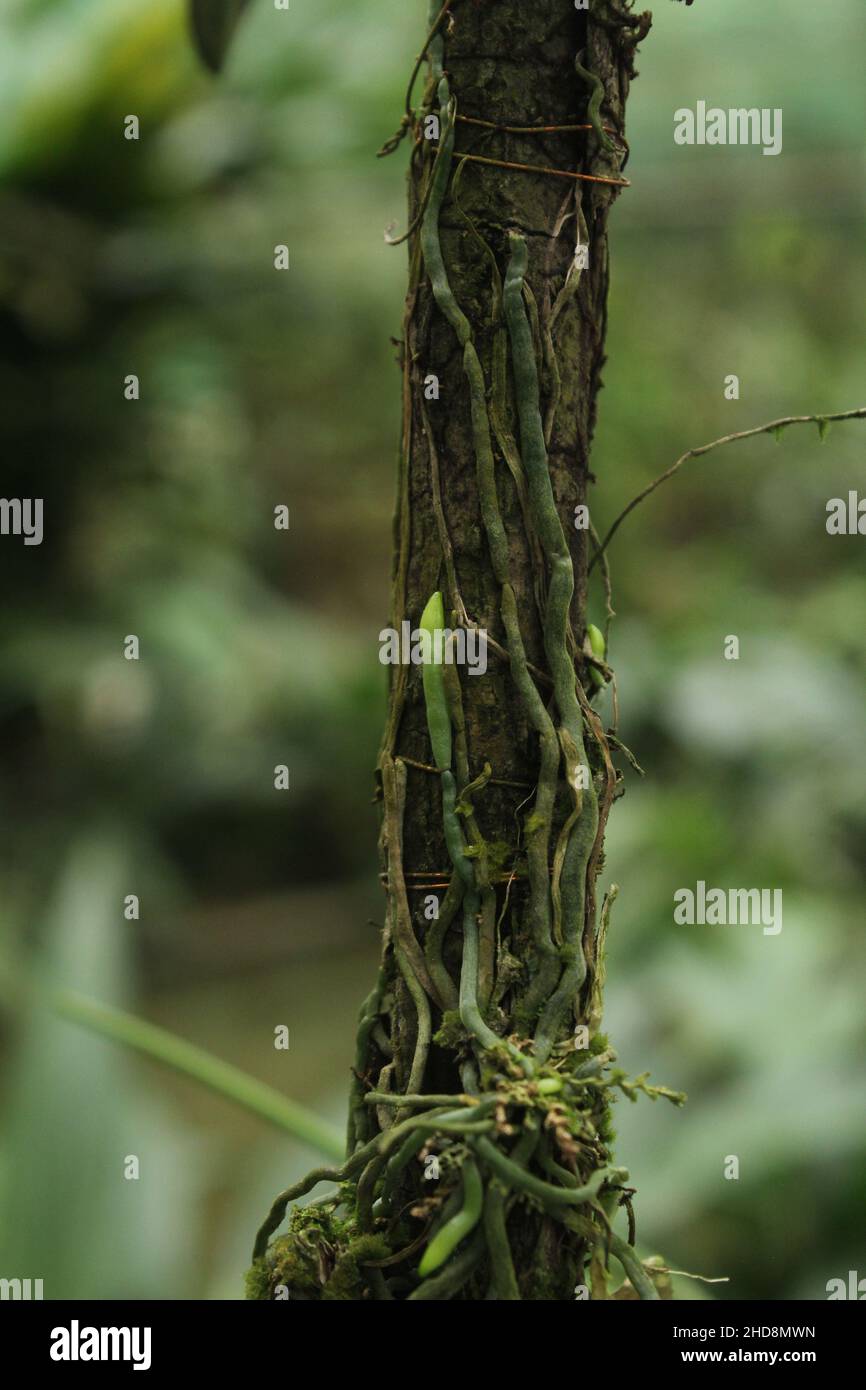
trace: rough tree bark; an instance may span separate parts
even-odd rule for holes
[[[487,674],[445,665],[426,691],[419,665],[392,666],[387,724],[378,771],[387,913],[380,978],[361,1015],[342,1201],[294,1213],[288,1236],[266,1243],[300,1186],[279,1198],[256,1246],[259,1295],[285,1284],[292,1297],[572,1299],[586,1278],[594,1297],[608,1297],[604,1266],[612,1251],[631,1280],[627,1296],[659,1296],[628,1244],[609,1235],[609,1216],[625,1198],[625,1173],[611,1167],[611,1051],[599,1030],[604,947],[596,896],[606,818],[619,787],[608,738],[589,700],[600,680],[587,647],[587,595],[592,536],[574,523],[592,480],[589,460],[604,358],[608,280],[607,217],[624,181],[625,111],[635,49],[651,23],[614,0],[595,0],[590,12],[564,0],[432,1],[424,98],[400,128],[410,138],[409,285],[402,338],[404,417],[395,526],[392,627],[417,629],[431,594],[442,592],[447,626],[486,629],[490,638]],[[447,702],[447,747],[430,748],[437,689]],[[473,1227],[473,1209],[480,1178],[484,1217]],[[434,1115],[426,1129],[412,1127],[425,1112]]]

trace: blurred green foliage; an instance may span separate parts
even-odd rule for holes
[[[422,38],[425,7],[402,0],[296,0],[288,13],[254,5],[218,83],[196,65],[180,0],[7,0],[0,21],[0,329],[6,496],[45,496],[46,540],[40,548],[2,540],[0,783],[4,829],[2,952],[102,999],[134,1006],[339,1120],[348,1075],[354,1012],[370,982],[379,912],[371,774],[385,701],[375,637],[386,618],[399,383],[390,336],[398,334],[406,256],[384,245],[383,227],[404,221],[401,157],[377,163],[373,154],[398,122],[407,73]],[[620,1149],[638,1188],[639,1240],[678,1267],[732,1278],[713,1297],[822,1298],[827,1279],[864,1268],[863,865],[866,840],[862,542],[825,535],[825,500],[866,484],[860,425],[754,441],[694,462],[628,520],[611,550],[618,618],[611,636],[626,740],[647,770],[612,816],[605,873],[622,885],[610,936],[608,1023],[624,1065],[691,1093],[685,1110],[619,1103]],[[599,528],[685,448],[779,415],[864,404],[863,4],[858,0],[729,0],[685,10],[659,1],[629,109],[632,181],[614,213],[609,353],[594,460]],[[237,1297],[251,1233],[273,1193],[306,1166],[308,1157],[221,1104],[55,1021],[4,1014],[0,1274],[45,1278],[46,1296]],[[783,933],[673,926],[672,892],[697,881],[783,888]],[[697,102],[784,108],[784,152],[674,147],[672,110]],[[291,793],[273,791],[274,764],[291,767]],[[141,922],[123,920],[122,898],[141,894]],[[140,636],[142,661],[121,659],[125,634]],[[123,1181],[124,1155],[141,1156],[142,1180]],[[273,247],[290,246],[291,272],[273,271]],[[741,639],[739,663],[721,660],[728,632]],[[290,1052],[273,1051],[276,1024],[291,1028]],[[741,376],[741,400],[724,400],[726,374]],[[271,524],[277,504],[292,509],[288,534]],[[127,373],[141,377],[141,400],[123,399]],[[141,119],[141,141],[122,138],[128,113]],[[727,1154],[740,1157],[740,1181],[723,1180]]]

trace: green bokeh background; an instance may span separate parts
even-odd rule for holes
[[[383,242],[386,224],[404,225],[404,156],[373,158],[399,120],[406,78],[425,31],[422,0],[293,0],[288,14],[258,0],[217,83],[198,68],[178,0],[5,0],[0,7],[0,324],[4,495],[45,497],[44,545],[1,539],[2,963],[16,963],[161,1022],[341,1123],[356,1011],[374,970],[380,914],[371,777],[385,702],[376,634],[386,620],[399,390],[392,337],[399,333],[406,255]],[[638,1189],[639,1244],[676,1267],[731,1280],[711,1289],[678,1279],[678,1297],[824,1298],[827,1279],[866,1271],[863,858],[866,846],[863,538],[826,536],[826,499],[866,486],[866,429],[854,424],[760,439],[695,462],[628,520],[611,551],[618,615],[613,640],[625,739],[645,767],[611,817],[605,878],[621,885],[609,942],[607,1023],[625,1066],[690,1093],[687,1108],[619,1103],[620,1153]],[[866,11],[861,0],[699,0],[691,10],[659,0],[629,107],[632,185],[613,214],[609,354],[594,459],[598,527],[686,448],[779,415],[864,405]],[[46,1297],[238,1298],[253,1231],[274,1194],[317,1157],[212,1096],[6,995],[0,1015],[0,1276],[44,1278]],[[697,102],[784,108],[784,152],[674,147],[673,110]],[[674,927],[672,893],[695,883],[783,888],[784,929]],[[291,767],[291,792],[273,791],[274,764]],[[141,921],[123,920],[125,894],[141,895]],[[291,271],[273,270],[274,244],[290,246]],[[140,636],[141,662],[121,658],[127,633]],[[123,400],[126,374],[141,376],[141,401]],[[288,534],[271,526],[278,503],[292,509]],[[729,633],[740,636],[740,662],[721,659]],[[740,375],[740,401],[723,399],[726,374]],[[139,142],[123,140],[126,114],[141,119]],[[273,1049],[276,1025],[290,1028],[289,1052]],[[123,1179],[128,1154],[140,1157],[140,1181]],[[740,1158],[739,1181],[724,1180],[726,1155]]]

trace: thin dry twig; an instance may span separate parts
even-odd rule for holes
[[[631,187],[630,180],[557,169],[548,166],[532,165],[469,154],[461,151],[456,157],[485,165],[506,168],[522,172],[535,173],[581,181],[585,181],[622,187]]]
[[[866,419],[866,406],[846,411],[823,415],[817,414],[783,417],[760,426],[726,435],[707,444],[687,451],[672,465],[645,488],[626,506],[611,525],[604,539],[598,547],[589,567],[590,571],[606,550],[618,528],[629,514],[664,482],[671,477],[690,459],[702,456],[724,445],[765,434],[779,431],[791,425],[815,424],[823,431],[831,423],[853,419]]]

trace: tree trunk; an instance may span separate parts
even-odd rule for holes
[[[378,769],[387,914],[380,979],[361,1014],[345,1176],[359,1180],[326,1230],[317,1216],[314,1236],[336,1269],[356,1271],[353,1287],[300,1277],[297,1232],[313,1219],[297,1215],[289,1237],[273,1246],[269,1286],[282,1279],[301,1297],[572,1299],[600,1235],[590,1207],[532,1191],[532,1182],[563,1190],[589,1185],[611,1213],[622,1196],[623,1171],[611,1169],[606,1040],[599,1034],[603,939],[595,903],[604,827],[618,785],[606,736],[590,701],[604,674],[587,646],[587,580],[593,543],[586,522],[589,458],[604,356],[608,278],[607,217],[623,181],[625,107],[635,47],[651,21],[607,0],[583,11],[565,0],[454,0],[427,45],[428,75],[421,109],[403,123],[411,141],[409,283],[402,342],[404,415],[395,528],[392,630],[416,629],[431,596],[441,591],[447,628],[489,633],[487,673],[447,663],[392,665],[387,726]],[[462,1094],[478,1098],[452,1130],[411,1128],[424,1103],[369,1102],[370,1092],[448,1097],[444,1111],[460,1111]],[[436,1261],[460,1228],[447,1223],[463,1205],[465,1237],[450,1258]],[[471,1224],[476,1174],[483,1193],[483,1221]],[[592,1296],[606,1295],[595,1259]],[[425,1263],[418,1269],[423,1238],[433,1232]],[[655,1291],[632,1270],[643,1297]],[[429,28],[443,7],[433,0]]]

